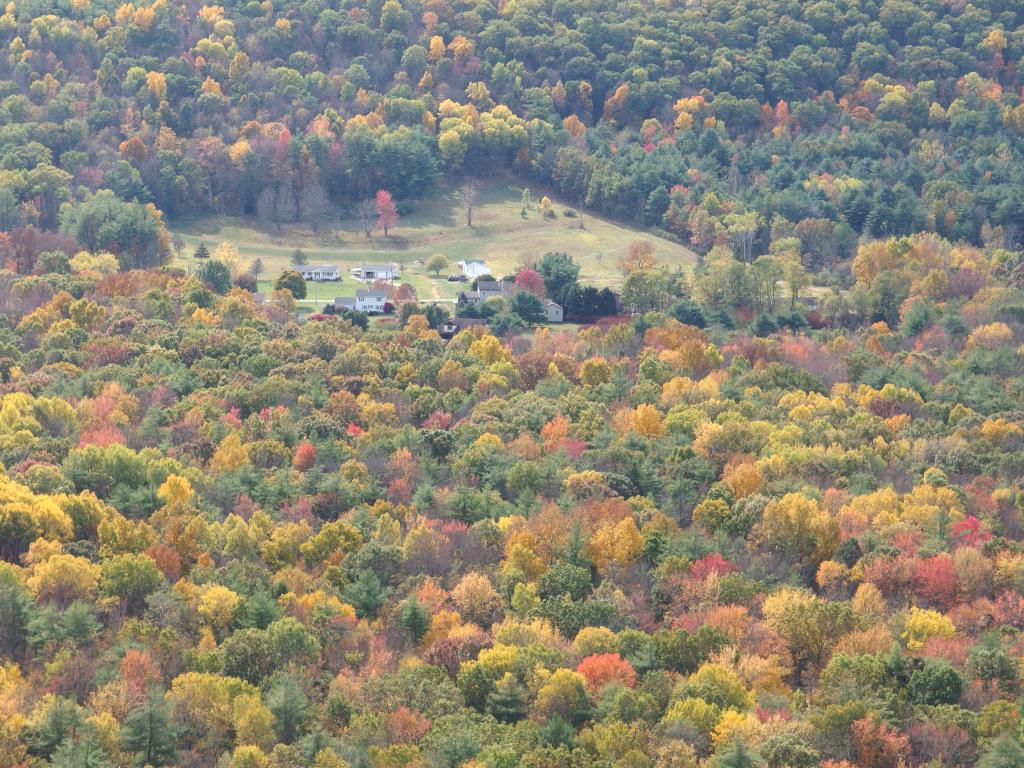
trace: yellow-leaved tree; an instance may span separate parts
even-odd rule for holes
[[[839,543],[840,530],[837,522],[818,502],[798,493],[789,493],[781,498],[770,502],[765,508],[762,520],[757,531],[758,538],[768,546],[788,557],[817,564],[831,556]]]
[[[158,496],[168,507],[181,508],[187,506],[193,498],[195,493],[188,479],[171,473],[157,491]]]
[[[72,518],[58,505],[58,497],[36,494],[27,487],[15,482],[5,475],[0,475],[0,558],[15,562],[18,557],[28,549],[31,543],[40,537],[57,541],[69,541],[73,538],[74,528]]]
[[[198,608],[200,614],[214,629],[225,629],[231,622],[240,603],[240,598],[235,592],[224,586],[214,584],[205,588],[200,596]]]
[[[224,474],[236,471],[248,462],[248,450],[242,443],[240,435],[236,432],[232,432],[221,441],[210,461],[210,470],[217,474]]]
[[[614,567],[625,567],[634,562],[643,551],[644,540],[632,517],[627,517],[616,523],[608,523],[598,529],[591,538],[589,546],[590,554],[600,572],[605,572]]]
[[[100,568],[87,559],[61,552],[48,557],[41,562],[32,565],[26,584],[40,601],[52,602],[64,608],[75,600],[90,600],[94,598],[99,584]]]

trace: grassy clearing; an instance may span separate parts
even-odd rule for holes
[[[364,262],[396,262],[402,267],[402,279],[415,287],[421,299],[451,299],[466,285],[446,281],[446,275],[459,272],[455,262],[469,258],[484,259],[495,275],[508,274],[520,264],[534,260],[549,251],[566,251],[581,265],[580,281],[616,288],[623,280],[617,264],[635,239],[652,241],[659,264],[692,267],[695,257],[692,251],[678,244],[587,214],[584,229],[579,228],[579,219],[563,216],[567,206],[556,200],[553,219],[543,219],[534,206],[523,219],[520,206],[521,188],[505,182],[479,186],[473,227],[465,227],[464,214],[456,192],[442,188],[428,199],[416,202],[416,210],[402,218],[386,239],[379,232],[365,239],[358,221],[346,219],[332,221],[315,233],[305,224],[285,225],[280,233],[251,217],[211,217],[171,222],[171,230],[180,234],[186,245],[179,265],[190,265],[192,252],[201,240],[212,250],[222,241],[232,242],[246,259],[262,259],[261,290],[266,290],[283,269],[289,267],[293,249],[302,248],[311,263],[324,262],[339,265],[345,277],[341,283],[309,284],[309,299],[328,301],[336,296],[352,296],[361,284],[348,277],[348,269]],[[451,267],[437,279],[416,262],[439,252],[447,256]]]

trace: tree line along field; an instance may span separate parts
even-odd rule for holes
[[[175,264],[185,268],[197,266],[192,254],[201,241],[212,250],[222,241],[231,242],[248,263],[258,258],[263,264],[260,288],[271,292],[273,282],[282,270],[294,268],[290,257],[297,247],[305,253],[310,264],[327,263],[341,267],[343,283],[307,283],[307,300],[328,301],[337,296],[352,296],[361,283],[352,279],[348,269],[366,263],[393,262],[400,265],[402,281],[413,285],[420,299],[452,299],[468,285],[446,281],[447,276],[459,273],[458,260],[482,259],[497,277],[513,274],[524,264],[551,250],[568,252],[580,267],[580,280],[601,287],[621,288],[624,277],[619,264],[635,240],[646,239],[654,245],[657,262],[669,269],[692,269],[696,256],[691,250],[677,243],[585,212],[582,230],[575,209],[561,201],[553,202],[551,217],[543,217],[538,209],[539,193],[523,217],[522,186],[498,182],[477,184],[472,227],[467,226],[459,191],[442,187],[428,198],[415,201],[412,213],[402,216],[387,238],[378,229],[367,239],[358,220],[351,218],[332,218],[313,231],[308,224],[284,224],[280,232],[272,225],[258,224],[251,218],[210,217],[173,222],[171,231],[181,236],[185,246]],[[439,252],[450,262],[437,278],[420,263]]]

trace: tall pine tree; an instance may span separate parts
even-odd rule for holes
[[[429,613],[426,607],[422,605],[414,595],[404,602],[400,611],[399,618],[401,625],[413,642],[418,643],[426,633],[429,626]]]
[[[169,711],[158,691],[153,691],[142,706],[131,712],[126,720],[121,733],[122,746],[125,750],[136,753],[135,764],[139,766],[151,765],[155,767],[174,764],[176,760],[175,732]]]

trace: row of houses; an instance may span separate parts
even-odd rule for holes
[[[355,279],[370,282],[381,280],[386,281],[392,281],[398,278],[399,266],[390,262],[389,264],[364,264],[350,269],[351,276]],[[342,280],[341,268],[336,264],[325,264],[304,265],[297,267],[296,271],[307,281],[320,282],[332,282]],[[466,260],[457,262],[462,275],[471,280],[491,274],[490,269],[483,260]]]
[[[350,269],[351,276],[357,280],[372,282],[380,280],[387,281],[394,281],[398,276],[398,265],[393,264],[364,264]],[[334,282],[342,280],[341,270],[337,265],[329,264],[302,265],[295,270],[306,280],[314,282]]]
[[[466,260],[457,262],[464,277],[476,280],[475,289],[458,293],[458,303],[478,305],[491,298],[501,298],[509,300],[522,289],[513,282],[506,280],[480,279],[491,274],[489,267],[481,260]],[[358,289],[354,297],[337,297],[333,303],[335,311],[353,310],[370,314],[384,313],[387,303],[387,292],[379,289]],[[353,278],[367,282],[392,281],[397,277],[398,266],[393,264],[363,264],[350,270]],[[341,281],[340,269],[336,265],[319,264],[315,265],[304,265],[297,270],[305,280],[319,282]],[[556,302],[548,300],[543,306],[546,321],[556,323],[564,321],[564,308]]]

